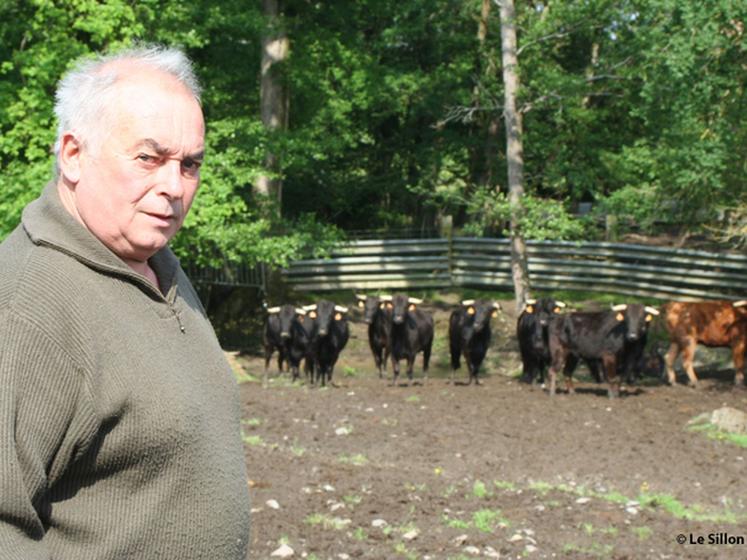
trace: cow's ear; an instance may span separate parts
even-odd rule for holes
[[[470,315],[470,316],[475,314],[475,309],[473,306],[469,306],[467,309],[467,314]]]
[[[358,301],[358,307],[360,308],[364,308],[365,306],[364,300],[360,299]]]
[[[386,305],[387,309],[393,309],[393,304],[391,302],[387,302]]]
[[[654,318],[652,314],[646,314],[645,317],[645,321],[647,322],[651,322],[653,319]]]
[[[618,312],[615,317],[617,321],[624,321],[624,315],[622,312]]]
[[[313,310],[309,312],[308,315],[311,319],[315,319],[317,316],[317,315],[316,311],[313,311]]]
[[[336,321],[340,321],[343,317],[342,313],[338,312],[339,313],[336,313],[334,317]]]
[[[408,306],[408,310],[410,311],[414,311],[416,309],[416,305],[413,303],[412,303]]]
[[[379,304],[379,308],[384,309],[388,306],[387,305],[385,302],[380,302]]]
[[[527,305],[525,309],[526,312],[532,314],[534,311],[534,306],[532,305]]]
[[[300,323],[303,323],[305,319],[305,316],[303,315],[299,315],[298,319]]]
[[[498,317],[498,310],[496,309],[494,309],[491,314],[491,317],[494,318]]]

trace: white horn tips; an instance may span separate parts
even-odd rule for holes
[[[365,295],[361,295],[355,294],[355,297],[360,300],[365,301],[367,300],[367,296]]]
[[[526,299],[524,303],[526,304],[524,305],[534,305],[538,302],[537,301],[536,299]]]
[[[279,313],[280,309],[280,307],[269,307],[268,309],[267,307],[267,312],[271,314]]]
[[[408,298],[408,301],[417,305],[422,304],[423,300],[424,299],[414,298]]]
[[[316,304],[313,304],[309,305],[303,306],[303,309],[306,311],[316,310],[317,305]]]
[[[627,304],[620,304],[612,306],[612,310],[617,312],[621,311],[625,311],[627,308]]]
[[[652,307],[648,306],[647,306],[643,309],[647,312],[655,316],[657,316],[661,313],[658,310]]]
[[[740,300],[732,303],[733,307],[741,307],[747,305],[747,300]]]
[[[468,306],[473,305],[475,301],[474,299],[469,299],[471,300],[464,300],[460,303],[464,306]]]
[[[562,308],[566,308],[567,306],[564,302],[555,300],[555,304],[556,306],[562,309]]]
[[[502,310],[501,304],[497,302],[493,302],[493,308],[497,310]]]
[[[343,306],[335,306],[335,311],[342,313],[346,313],[348,312],[348,308]]]
[[[300,315],[306,315],[306,310],[305,310],[301,308],[295,308],[295,312]]]
[[[394,296],[386,294],[388,295],[380,295],[379,298],[380,301],[391,302]]]

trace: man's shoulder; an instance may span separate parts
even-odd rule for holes
[[[7,309],[30,306],[35,307],[42,305],[65,307],[69,302],[69,298],[80,292],[78,288],[81,265],[71,258],[51,248],[32,242],[22,226],[18,226],[0,245],[0,308]]]

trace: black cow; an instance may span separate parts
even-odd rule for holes
[[[393,371],[393,384],[396,385],[400,370],[399,361],[403,359],[407,359],[407,373],[409,382],[412,382],[415,357],[419,352],[423,351],[423,361],[424,383],[427,378],[427,374],[434,335],[434,323],[432,315],[418,308],[422,301],[421,299],[411,298],[402,294],[397,294],[392,297],[391,347],[391,359]]]
[[[497,302],[481,300],[464,300],[458,309],[454,310],[451,314],[449,322],[449,333],[451,364],[452,368],[451,379],[453,383],[454,371],[460,367],[460,358],[463,354],[468,369],[470,385],[474,381],[479,385],[478,373],[487,351],[491,337],[490,319],[496,316],[501,307]]]
[[[296,318],[291,325],[291,338],[288,353],[288,361],[292,375],[292,380],[295,381],[299,378],[299,368],[301,360],[305,360],[304,365],[305,378],[309,378],[313,369],[312,339],[314,324],[314,320],[308,317],[306,309],[298,309]]]
[[[549,346],[551,357],[551,365],[548,373],[550,381],[550,395],[554,395],[555,391],[557,372],[564,371],[568,392],[573,393],[572,373],[578,361],[582,359],[599,364],[602,373],[609,383],[608,393],[611,398],[618,396],[620,382],[618,374],[618,367],[627,356],[636,351],[636,346],[647,333],[649,323],[659,312],[655,309],[638,304],[614,305],[610,311],[588,312],[577,312],[559,316],[551,321],[549,329]]]
[[[303,310],[297,309],[295,306],[286,304],[282,306],[272,307],[266,309],[268,314],[265,324],[263,334],[263,340],[265,363],[265,378],[272,354],[277,350],[278,354],[277,359],[279,373],[283,371],[283,362],[287,363],[287,358],[291,337],[291,326],[296,316],[299,312],[303,313]]]
[[[543,298],[538,300],[532,299],[525,300],[524,308],[517,321],[517,336],[522,360],[523,370],[520,381],[526,383],[543,382],[545,370],[550,365],[551,359],[549,347],[548,334],[549,325],[553,317],[562,311],[566,306],[564,302],[549,298]]]
[[[386,363],[389,357],[391,349],[390,342],[392,307],[392,295],[370,296],[356,295],[359,307],[363,308],[364,316],[364,321],[368,326],[368,340],[380,378],[381,379],[386,368]]]
[[[331,382],[333,369],[340,353],[344,348],[349,338],[349,329],[345,315],[349,309],[327,300],[320,300],[316,305],[303,307],[307,312],[307,317],[313,320],[313,326],[311,330],[311,357],[313,357],[313,366],[311,370],[312,385],[315,383],[314,376],[321,381],[321,385],[325,386],[327,381]]]

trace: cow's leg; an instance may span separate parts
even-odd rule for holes
[[[737,337],[732,343],[732,354],[735,371],[735,377],[734,382],[735,386],[743,386],[744,382],[745,366],[745,351],[747,347],[747,341],[741,337]]]
[[[413,375],[415,359],[415,355],[414,354],[412,355],[407,357],[407,367],[408,385],[412,384],[413,380]]]
[[[568,394],[575,394],[575,389],[573,385],[573,379],[572,375],[576,368],[579,360],[578,356],[572,354],[568,354],[565,359],[565,364],[563,368],[565,383]]]
[[[391,359],[393,375],[392,382],[392,386],[396,386],[400,371],[399,365],[399,361],[392,355]]]
[[[549,383],[549,393],[552,398],[555,395],[557,371],[552,364],[548,371]]]
[[[602,358],[602,363],[604,372],[609,383],[608,395],[611,399],[619,396],[620,382],[617,371],[617,366],[615,354],[605,354]]]
[[[674,365],[678,355],[680,352],[680,345],[676,342],[672,342],[669,349],[666,354],[665,359],[667,378],[669,384],[673,386],[676,382],[676,376],[674,368]]]
[[[682,350],[682,360],[683,366],[688,376],[690,387],[697,388],[698,379],[695,371],[693,365],[694,358],[697,345],[696,341],[693,339],[689,339]]]
[[[423,350],[423,385],[425,385],[427,381],[428,377],[429,364],[432,348],[432,338],[430,343],[426,344]]]

